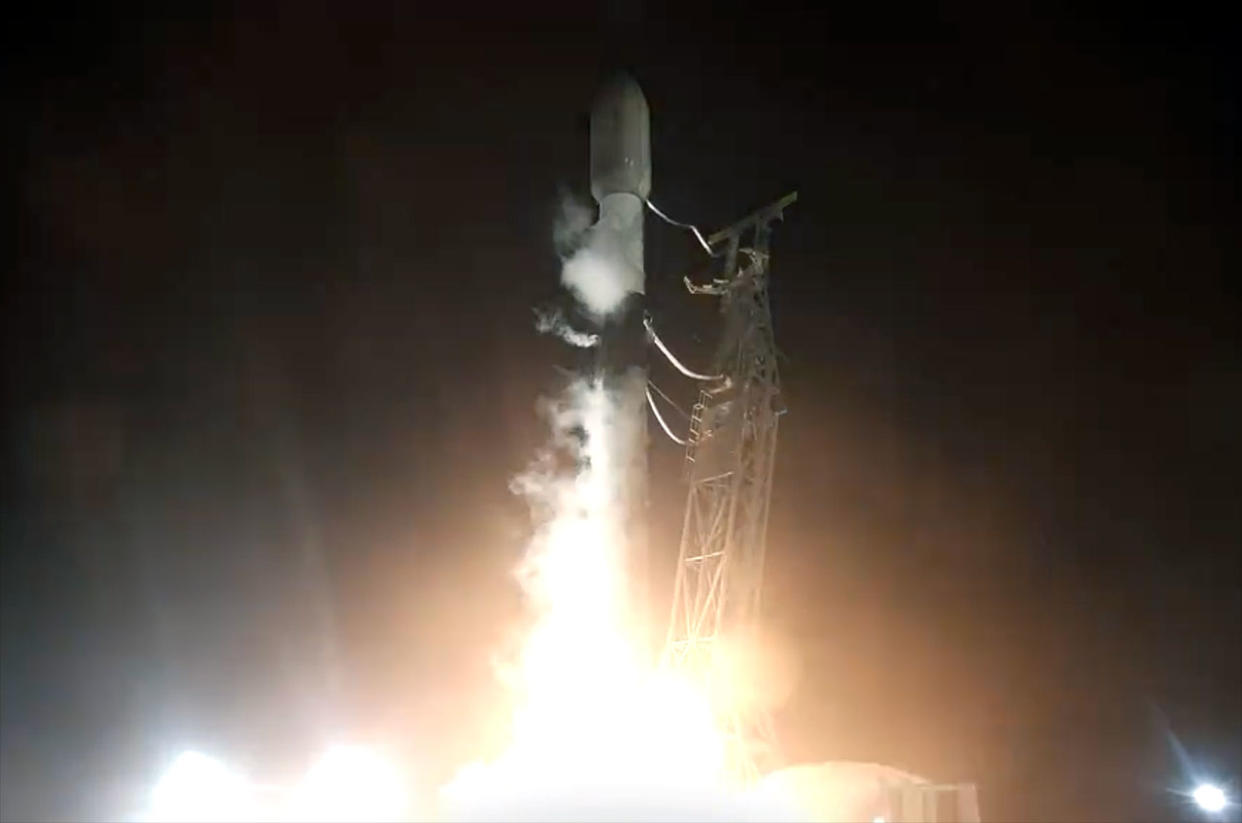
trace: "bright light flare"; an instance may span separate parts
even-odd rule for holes
[[[540,522],[519,576],[537,616],[506,679],[518,698],[507,749],[492,761],[470,764],[443,790],[441,799],[449,816],[470,819],[496,815],[504,819],[561,814],[598,815],[599,810],[639,803],[663,820],[660,810],[707,800],[717,804],[726,796],[725,743],[708,697],[687,680],[658,670],[646,659],[626,606],[624,483],[643,440],[631,417],[641,412],[645,384],[607,390],[599,381],[579,381],[553,408],[554,444],[571,452],[578,468],[570,474],[557,472],[553,460],[540,461],[515,483],[531,502]]]
[[[262,797],[258,787],[215,759],[194,751],[181,754],[171,765],[152,791],[144,820],[154,823],[251,823],[255,821],[286,821],[299,823],[347,821],[354,823],[376,823],[406,819],[411,810],[402,772],[376,752],[357,746],[339,746],[329,749],[293,788],[270,786]]]
[[[1213,784],[1204,783],[1197,786],[1191,793],[1191,798],[1200,809],[1210,814],[1217,814],[1224,810],[1229,804],[1228,797],[1222,788]]]
[[[194,821],[243,821],[253,817],[251,791],[245,780],[218,761],[199,752],[187,751],[178,756],[153,789],[150,796],[149,820],[170,823],[190,823]]]
[[[402,819],[408,813],[408,798],[400,771],[376,752],[359,746],[338,746],[330,749],[314,764],[296,790],[293,801],[292,819],[303,821],[393,821]]]

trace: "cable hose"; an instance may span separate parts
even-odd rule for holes
[[[675,368],[684,375],[692,379],[704,381],[713,381],[721,379],[721,375],[706,375],[691,370],[682,364],[665,345],[655,331],[649,318],[644,318],[644,325],[657,347]]]
[[[661,427],[669,438],[679,445],[683,446],[687,445],[687,439],[681,438],[675,435],[662,416],[655,403],[649,388],[646,391],[646,398],[650,408]]]
[[[700,231],[695,225],[674,220],[660,210],[649,200],[643,201],[651,211],[668,223],[674,226],[687,229],[691,231],[707,254],[712,257],[718,257],[718,253],[714,252],[703,236]]]
[[[692,416],[687,412],[652,381],[648,380],[648,386],[670,406],[685,418],[689,420]]]

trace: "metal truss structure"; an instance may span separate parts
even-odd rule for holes
[[[662,663],[704,679],[713,693],[719,693],[723,678],[720,638],[744,633],[755,626],[760,610],[766,538],[779,416],[784,414],[768,296],[769,240],[771,226],[796,199],[796,191],[708,238],[705,244],[722,251],[723,271],[708,284],[685,283],[691,293],[719,296],[723,321],[723,332],[712,366],[717,379],[702,389],[692,412],[685,463],[688,492],[673,595],[672,615]],[[729,703],[722,720],[729,735],[728,766],[747,783],[774,767],[778,755],[773,728],[765,710]]]

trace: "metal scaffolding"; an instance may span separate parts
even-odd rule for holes
[[[722,678],[718,639],[730,634],[745,632],[756,625],[760,607],[768,516],[779,417],[785,410],[782,402],[768,296],[769,235],[771,226],[797,198],[796,191],[708,238],[705,245],[723,250],[723,270],[707,284],[685,283],[691,293],[719,296],[724,329],[713,363],[713,374],[719,376],[702,389],[692,412],[685,462],[688,490],[664,664],[704,679],[711,689]],[[723,720],[729,735],[729,767],[747,782],[774,767],[778,755],[774,732],[767,712],[756,706],[745,708],[732,703]]]

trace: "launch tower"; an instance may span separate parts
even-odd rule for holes
[[[784,413],[768,297],[770,227],[797,198],[796,191],[706,239],[703,244],[723,259],[723,269],[707,284],[685,283],[692,294],[718,296],[724,327],[713,363],[713,380],[704,383],[692,412],[685,461],[688,490],[673,596],[672,615],[664,653],[664,665],[686,669],[710,682],[721,675],[718,656],[720,638],[738,636],[755,627],[760,606],[768,517],[779,417]],[[729,733],[729,767],[747,782],[774,767],[777,754],[770,718],[760,705],[730,705],[725,725]]]

